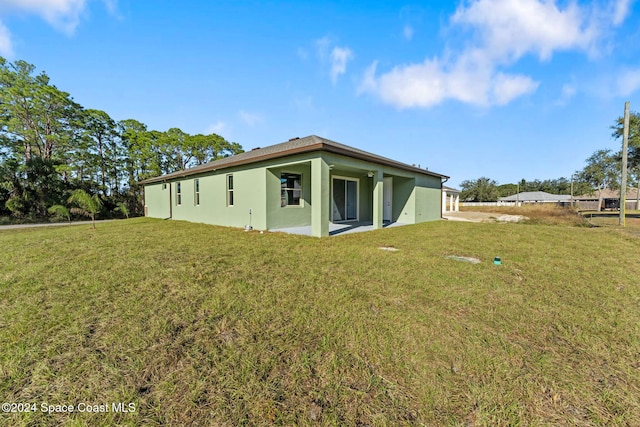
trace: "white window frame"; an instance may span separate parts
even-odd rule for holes
[[[291,205],[287,204],[282,207],[282,195],[281,198],[281,208],[299,208],[304,207],[304,200],[303,196],[304,190],[304,183],[303,185],[304,180],[303,173],[296,171],[280,171],[280,181],[282,178],[282,174],[300,175],[300,199],[299,204],[295,205]],[[289,188],[285,188],[285,191],[294,191],[294,190],[298,191],[297,189]],[[280,186],[280,195],[283,189],[282,186]]]
[[[359,222],[360,218],[360,179],[346,176],[332,175],[331,178],[330,199],[330,203],[332,206],[334,198],[333,189],[334,185],[333,181],[336,179],[348,181],[356,182],[356,219],[344,220],[334,220],[333,215],[333,208],[331,208],[331,222],[341,223],[350,222]]]
[[[177,182],[176,183],[176,206],[181,206],[182,202],[182,189],[181,182],[179,181]]]
[[[197,177],[195,180],[194,178],[194,204],[195,206],[199,206],[200,204],[200,181]]]
[[[227,174],[225,179],[226,181],[227,203],[227,207],[233,207],[234,205],[235,200],[234,187],[234,183],[233,174]],[[230,178],[231,180],[231,185],[229,185],[230,183]]]

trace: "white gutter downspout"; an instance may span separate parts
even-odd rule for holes
[[[446,207],[446,201],[444,201],[443,200],[442,194],[443,190],[443,184],[447,182],[447,181],[451,178],[447,177],[443,180],[441,180],[441,195],[440,199],[441,207],[440,212],[441,210],[441,219],[443,219],[443,209],[447,208]],[[443,201],[444,202],[444,206],[443,203]]]

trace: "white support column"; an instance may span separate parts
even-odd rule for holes
[[[449,211],[452,212],[454,211],[454,196],[452,193],[449,198]]]
[[[455,196],[455,200],[454,211],[457,212],[459,211],[459,198],[460,196],[458,192]]]
[[[446,213],[447,203],[447,194],[446,190],[442,190],[442,214]]]

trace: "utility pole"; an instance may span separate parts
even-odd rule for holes
[[[574,175],[572,175],[571,178],[571,208],[575,207],[574,206],[574,183],[573,178],[574,180]]]
[[[625,209],[626,211],[626,198],[627,176],[628,145],[629,122],[630,120],[629,113],[630,107],[630,103],[628,100],[625,104],[624,113],[623,145],[622,152],[622,179],[620,193],[620,212],[619,225],[626,226]]]

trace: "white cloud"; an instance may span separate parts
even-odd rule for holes
[[[226,123],[220,120],[218,120],[218,121],[212,124],[207,128],[205,133],[208,134],[214,133],[220,135],[228,130],[228,127]]]
[[[115,15],[117,12],[117,0],[103,0],[103,2],[107,10],[110,14]]]
[[[329,49],[332,43],[330,36],[325,36],[315,41],[316,50],[318,56],[321,61],[325,61],[328,55]]]
[[[73,34],[79,22],[81,14],[85,8],[85,0],[3,0],[0,10],[6,10],[11,11],[15,10],[35,14],[41,17],[55,28],[70,35]]]
[[[422,64],[418,64],[396,68],[378,78],[375,76],[377,65],[376,61],[368,68],[359,92],[370,91],[377,92],[384,102],[394,105],[400,108],[415,107],[429,107],[441,102],[445,96],[445,84],[442,80],[443,75],[437,62],[428,60]]]
[[[315,111],[315,107],[312,96],[306,95],[308,96],[297,96],[292,99],[291,103],[297,110],[302,111]]]
[[[406,24],[403,29],[403,34],[404,38],[408,41],[411,41],[413,37],[414,31],[413,26]]]
[[[491,103],[498,105],[506,105],[514,99],[527,94],[533,93],[538,88],[539,83],[526,76],[518,75],[508,75],[501,73],[497,73],[492,79],[490,83],[490,91]]]
[[[0,0],[0,15],[6,15],[12,13],[23,13],[38,15],[56,29],[63,32],[68,35],[73,35],[86,8],[87,0]],[[0,21],[0,53],[10,57],[13,53],[11,47],[11,40],[9,31]],[[117,14],[117,0],[102,0],[108,12],[112,15]]]
[[[375,75],[377,63],[373,63],[366,72],[359,92],[376,92],[383,101],[399,108],[421,107],[426,108],[434,106],[448,99],[453,99],[461,102],[480,106],[505,105],[517,97],[534,92],[540,84],[525,76],[494,73],[490,68],[484,67],[468,58],[463,58],[450,67],[437,59],[429,59],[422,63],[395,68],[391,71],[376,78]]]
[[[489,57],[503,61],[514,61],[528,53],[534,53],[544,60],[549,59],[555,50],[589,49],[596,40],[598,33],[596,26],[590,21],[587,12],[574,3],[570,3],[564,10],[559,9],[554,1],[526,0],[476,0],[468,8],[460,7],[452,17],[452,23],[468,25],[475,29],[482,41],[482,45]]]
[[[574,97],[577,92],[577,90],[575,86],[567,83],[563,85],[559,99],[554,103],[557,105],[561,105],[559,106],[565,105]]]
[[[331,78],[333,83],[335,84],[338,77],[346,72],[346,66],[348,61],[353,58],[353,52],[348,48],[338,47],[334,47],[331,53]]]
[[[366,70],[359,89],[359,93],[368,92],[377,95],[385,102],[400,108],[420,107],[427,108],[450,99],[478,106],[505,105],[519,97],[534,93],[540,84],[528,76],[510,73],[505,70],[526,55],[535,55],[541,60],[550,60],[554,52],[561,50],[581,50],[590,54],[594,51],[600,34],[600,30],[593,13],[571,1],[565,8],[558,7],[554,0],[472,0],[459,7],[451,18],[452,28],[457,30],[463,28],[471,29],[472,37],[463,49],[448,51],[446,56],[427,58],[423,62],[398,66],[376,76],[377,65],[376,61]]]
[[[640,68],[636,69],[629,69],[621,72],[617,80],[617,87],[619,95],[624,96],[628,96],[640,89]]]
[[[261,115],[240,110],[238,114],[239,114],[240,119],[247,125],[252,127],[259,123],[263,122],[265,120],[264,119]]]
[[[297,54],[300,59],[304,61],[306,61],[308,58],[308,52],[303,48],[298,48],[297,50]]]
[[[353,59],[353,52],[347,47],[337,46],[333,38],[328,35],[314,41],[317,56],[321,64],[325,65],[330,64],[330,77],[334,85],[336,83],[339,76],[346,73],[347,64],[349,60]]]
[[[617,0],[614,5],[612,17],[612,23],[616,26],[620,25],[626,18],[629,12],[632,0]]]
[[[14,56],[10,32],[6,27],[0,20],[0,55],[10,58]]]

